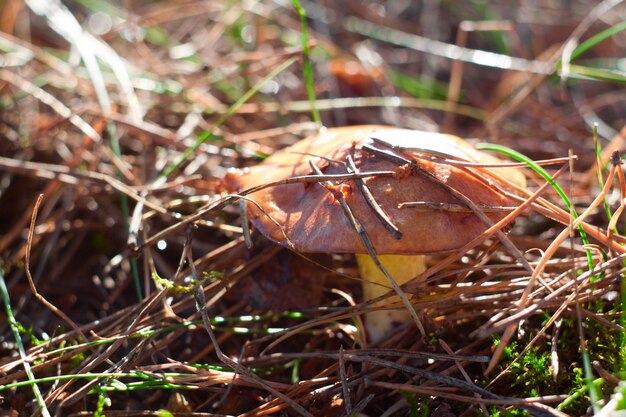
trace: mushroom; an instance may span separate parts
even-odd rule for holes
[[[293,177],[320,174],[327,176],[357,173],[368,176],[325,182],[298,182],[271,186],[249,194],[247,204],[248,217],[260,232],[273,241],[299,252],[355,253],[363,285],[363,296],[366,301],[389,292],[389,278],[374,261],[375,256],[399,286],[420,275],[426,269],[423,255],[453,252],[486,230],[486,224],[461,201],[450,193],[450,189],[457,190],[479,207],[508,207],[516,205],[514,199],[502,191],[508,187],[496,179],[502,177],[522,187],[525,183],[523,174],[511,168],[479,168],[477,173],[457,162],[462,161],[496,165],[500,160],[476,150],[460,138],[451,135],[393,128],[385,126],[368,125],[327,129],[276,153],[257,166],[229,172],[225,179],[229,188],[239,191]],[[379,309],[364,315],[369,341],[376,342],[388,336],[395,326],[406,321],[410,313],[407,309],[395,310]],[[486,210],[485,215],[495,223],[506,215],[504,211]],[[392,302],[388,299],[378,303],[384,306]],[[356,230],[360,224],[364,230],[361,234]]]

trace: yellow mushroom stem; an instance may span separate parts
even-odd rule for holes
[[[397,309],[386,310],[384,309],[366,313],[365,318],[365,325],[370,343],[376,343],[391,335],[394,328],[410,320],[410,314],[405,307],[401,306]],[[426,270],[425,255],[378,255],[378,259],[386,270],[394,279],[398,285],[402,285]],[[362,280],[363,296],[365,301],[373,299],[389,292],[392,287],[388,279],[376,265],[369,254],[356,254],[357,263]],[[374,304],[373,306],[383,306],[399,302],[399,297],[393,296]]]

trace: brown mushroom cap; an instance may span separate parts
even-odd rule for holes
[[[443,159],[445,153],[455,159],[485,163],[499,162],[495,158],[477,151],[461,139],[451,135],[397,129],[384,126],[357,126],[329,129],[276,153],[257,166],[229,173],[226,180],[229,187],[238,191],[295,176],[314,174],[308,161],[313,160],[325,175],[347,174],[343,161],[351,154],[360,173],[371,171],[395,171],[399,174],[394,177],[375,176],[363,179],[374,198],[403,235],[400,239],[394,238],[375,215],[354,180],[346,181],[339,187],[354,215],[365,228],[376,252],[380,254],[423,254],[454,251],[474,238],[488,227],[471,211],[451,211],[432,209],[398,208],[399,203],[412,202],[435,202],[464,205],[446,190],[420,175],[412,175],[396,163],[374,156],[361,150],[363,144],[373,144],[372,137],[413,149],[402,154],[431,154]],[[368,253],[335,196],[319,183],[296,183],[270,187],[248,195],[257,204],[247,203],[250,221],[266,236],[276,242],[302,252]],[[492,177],[485,181],[485,173],[494,172],[523,187],[525,179],[520,172],[508,168],[481,169],[482,179],[463,168],[416,158],[420,169],[433,175],[442,182],[459,191],[477,205],[492,206],[515,206],[515,201],[500,191],[505,187]],[[490,212],[486,215],[495,222],[504,217],[506,212]]]

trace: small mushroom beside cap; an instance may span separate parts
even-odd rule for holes
[[[247,211],[250,221],[269,239],[299,252],[355,253],[363,283],[363,291],[366,301],[389,292],[389,281],[375,264],[341,201],[345,202],[354,217],[363,227],[379,260],[399,285],[425,272],[424,255],[455,251],[486,230],[487,226],[445,187],[457,190],[479,207],[510,207],[518,204],[502,191],[508,187],[495,178],[502,177],[520,186],[526,185],[522,172],[509,168],[481,168],[479,174],[452,161],[465,161],[496,165],[500,160],[476,150],[460,138],[450,135],[401,129],[384,126],[369,125],[327,129],[274,154],[257,166],[229,172],[226,177],[226,185],[237,192],[292,177],[322,173],[326,175],[344,175],[355,170],[362,174],[376,171],[388,174],[364,177],[361,184],[355,178],[331,183],[304,182],[272,186],[248,195]],[[389,335],[395,324],[407,321],[409,312],[405,310],[380,310],[366,314],[365,320],[369,341],[376,342]],[[493,222],[500,221],[508,212],[487,210],[484,214]],[[406,202],[421,202],[421,208],[407,207]]]

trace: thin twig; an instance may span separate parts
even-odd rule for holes
[[[369,255],[374,263],[390,282],[394,290],[401,300],[404,306],[409,312],[412,318],[423,337],[426,337],[426,332],[416,312],[406,294],[400,287],[395,280],[382,264],[379,259],[368,235],[366,230],[360,222],[353,214],[350,208],[342,194],[336,190],[331,182],[327,181],[322,183],[326,188],[340,204],[346,217],[347,217],[356,233],[358,234],[361,241],[365,247]],[[310,163],[312,169],[321,175],[321,172],[315,164]]]
[[[358,403],[355,405],[351,412],[346,414],[344,417],[348,417],[362,415],[361,413],[369,403],[370,403],[373,398],[375,398],[375,394],[370,394],[365,397]]]
[[[398,349],[357,349],[355,350],[343,350],[343,354],[344,358],[349,357],[364,356],[362,357],[374,356],[393,357],[425,361],[457,361],[483,363],[489,362],[489,356],[470,356],[454,354],[446,354],[431,352],[420,352]],[[321,358],[335,360],[339,360],[339,353],[332,351],[317,351],[315,352],[277,353],[256,357],[244,358],[244,362],[260,366],[289,361],[296,359]]]
[[[489,168],[528,168],[527,164],[523,162],[490,162],[492,163],[470,161],[439,151],[432,149],[416,147],[409,147],[392,144],[382,139],[371,136],[372,141],[377,144],[382,145],[395,151],[399,151],[404,153],[408,153],[413,157],[427,161],[462,167]],[[577,159],[577,156],[573,156],[552,158],[534,161],[537,165],[552,165],[566,163],[572,158]]]
[[[465,213],[467,212],[472,213],[473,211],[469,208],[465,206],[457,204],[440,202],[423,202],[405,202],[398,204],[398,208],[412,208],[420,210],[435,210],[451,212],[461,212]],[[500,206],[476,205],[477,208],[486,213],[509,212],[515,210],[518,206]]]
[[[471,379],[463,367],[460,361],[455,361],[456,366],[463,376],[463,377],[467,382],[471,382]],[[443,349],[449,354],[453,354],[453,352],[449,345],[442,339],[440,337],[439,342]],[[489,413],[484,403],[478,403],[485,414],[488,415]],[[474,393],[474,398],[481,399],[480,395],[478,393]]]
[[[143,319],[151,308],[157,304],[169,291],[163,290],[152,296],[147,298],[142,301],[143,305],[138,305],[139,311],[133,316],[130,324],[124,326],[122,333],[116,339],[103,353],[84,364],[80,371],[83,373],[89,372],[97,366],[108,359],[128,338]],[[66,398],[61,402],[61,406],[71,405],[82,398],[87,395],[91,388],[99,383],[101,379],[95,379],[80,388],[70,396]],[[56,399],[60,394],[68,389],[76,380],[71,380],[58,388],[47,397],[51,399]]]
[[[349,388],[347,384],[345,369],[345,364],[343,356],[343,348],[341,345],[339,352],[338,365],[339,371],[339,375],[342,388],[344,401],[345,405],[346,415],[352,415],[352,408]]]
[[[356,181],[365,200],[377,217],[394,238],[398,240],[402,239],[402,233],[380,206],[377,202],[362,178],[360,178],[354,181]],[[347,155],[346,162],[347,160],[346,168],[349,173],[359,173],[359,171],[355,164],[351,155]]]

